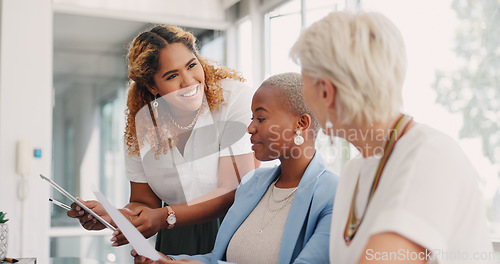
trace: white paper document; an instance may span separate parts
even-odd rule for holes
[[[127,220],[123,214],[119,212],[99,190],[93,186],[93,191],[98,200],[113,220],[120,230],[125,236],[129,242],[139,255],[141,255],[155,261],[159,260],[161,257],[159,254],[140,232]]]

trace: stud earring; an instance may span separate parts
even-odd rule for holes
[[[301,135],[301,131],[299,130],[296,131],[296,136],[294,138],[294,143],[299,146],[303,144],[304,143],[304,139]]]
[[[153,103],[152,102],[153,113],[156,120],[158,117],[158,103],[156,99],[157,99],[157,96],[155,96],[155,99]]]

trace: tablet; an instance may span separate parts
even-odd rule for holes
[[[72,201],[78,205],[84,210],[95,218],[104,225],[114,231],[116,228],[109,223],[90,209],[89,208],[74,197],[64,189],[57,184],[51,179],[46,177],[41,174],[40,173],[40,177],[48,182],[58,191]]]

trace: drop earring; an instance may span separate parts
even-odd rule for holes
[[[330,120],[329,115],[327,112],[325,127],[326,130],[330,140],[330,145],[332,145],[333,147],[334,142],[333,129],[333,125],[331,121]]]
[[[157,99],[157,96],[155,96],[155,99],[153,103],[152,102],[153,113],[156,120],[158,117],[158,103],[156,99]]]
[[[299,130],[296,131],[296,136],[294,138],[294,143],[299,146],[303,144],[304,143],[304,139],[301,135],[301,131]]]

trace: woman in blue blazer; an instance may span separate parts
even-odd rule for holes
[[[279,159],[281,164],[272,168],[259,168],[245,175],[236,192],[234,203],[227,213],[219,230],[213,251],[207,254],[191,256],[185,255],[169,256],[157,263],[177,263],[180,258],[183,263],[219,263],[225,261],[241,264],[252,263],[328,263],[329,239],[333,204],[338,177],[327,169],[326,165],[316,152],[314,144],[319,125],[303,102],[301,74],[296,73],[288,73],[273,76],[266,80],[255,93],[252,102],[252,122],[248,128],[256,158],[262,161]],[[142,257],[136,256],[136,263],[144,263]]]

